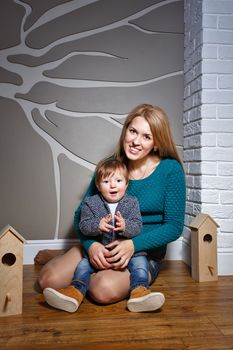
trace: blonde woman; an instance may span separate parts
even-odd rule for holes
[[[127,298],[129,294],[130,282],[130,274],[127,268],[129,261],[134,254],[146,250],[149,264],[149,273],[150,283],[154,282],[159,273],[161,262],[166,252],[167,244],[179,238],[183,230],[186,192],[185,187],[185,178],[180,158],[173,140],[168,119],[165,113],[161,108],[146,104],[142,104],[133,109],[129,114],[124,124],[115,156],[126,164],[129,172],[129,182],[127,193],[137,197],[140,207],[143,225],[142,231],[138,236],[125,240],[117,240],[110,244],[107,248],[102,244],[81,234],[79,227],[79,217],[82,204],[75,212],[74,225],[81,243],[63,254],[50,259],[49,252],[40,252],[36,258],[37,262],[49,260],[43,267],[39,279],[39,283],[42,289],[47,287],[60,288],[70,284],[77,264],[82,259],[82,251],[81,246],[87,251],[92,265],[99,271],[91,276],[88,294],[97,302],[103,304],[109,304]],[[93,195],[97,191],[93,177],[85,196]]]

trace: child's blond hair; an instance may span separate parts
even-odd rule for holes
[[[110,158],[112,159],[106,159],[99,162],[96,167],[95,175],[95,183],[98,189],[101,181],[101,180],[112,175],[117,171],[120,171],[124,177],[126,181],[127,184],[129,180],[129,177],[128,170],[126,166],[122,161],[116,159]]]

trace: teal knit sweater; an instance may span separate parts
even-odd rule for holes
[[[135,253],[140,251],[157,252],[165,254],[167,244],[179,238],[182,232],[184,223],[185,203],[186,199],[185,178],[183,170],[179,162],[173,159],[166,158],[162,160],[150,176],[144,179],[138,180],[130,180],[127,191],[128,194],[136,196],[139,202],[143,224],[143,228],[140,234],[132,239],[135,249]],[[82,202],[75,213],[74,222],[75,229],[86,251],[95,240],[85,236],[80,232],[78,224]],[[98,193],[93,178],[84,197]]]

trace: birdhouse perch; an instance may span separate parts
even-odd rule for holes
[[[215,281],[218,279],[217,262],[217,228],[220,226],[207,214],[201,213],[195,217],[189,226],[191,229],[191,266],[192,278],[200,282],[209,281]]]
[[[22,312],[23,279],[23,252],[25,240],[14,228],[8,225],[0,231],[0,277],[1,281],[0,296],[0,316],[5,316],[21,314]]]

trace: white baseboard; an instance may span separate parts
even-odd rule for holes
[[[39,251],[45,249],[50,249],[54,250],[65,249],[73,246],[78,243],[76,239],[70,240],[72,239],[59,239],[57,240],[28,240],[25,245],[24,248],[24,265],[31,264],[35,263],[34,262],[34,258],[38,252]],[[167,249],[166,258],[168,260],[182,260],[182,238],[179,238],[178,240],[169,244]]]
[[[23,261],[24,265],[33,264],[34,264],[34,258],[39,251],[41,250],[48,249],[57,250],[69,248],[77,244],[77,239],[58,239],[56,240],[27,240],[26,244],[24,246],[24,259]]]
[[[182,257],[182,248],[183,250],[182,243],[183,239],[181,236],[179,239],[169,244],[168,243],[167,250],[165,258],[167,260],[183,260]]]
[[[182,242],[182,259],[185,263],[186,264],[189,266],[191,266],[191,248],[190,241],[189,241],[183,237]]]
[[[233,252],[232,248],[219,248],[218,251],[218,275],[222,276],[226,276],[233,275]]]
[[[57,240],[28,240],[24,247],[24,263],[25,265],[34,263],[34,258],[39,250],[48,249],[52,249],[56,250],[69,248],[73,246],[77,243],[77,239],[59,239]],[[165,258],[167,260],[179,260],[184,261],[187,265],[191,266],[191,255],[190,242],[181,237],[174,242],[170,243],[167,248],[167,252]],[[233,249],[229,248],[218,248],[218,275],[221,276],[233,275]]]

